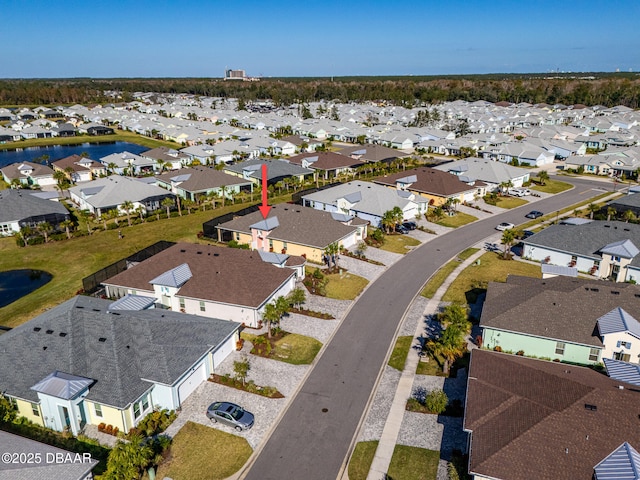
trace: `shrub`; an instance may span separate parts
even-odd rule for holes
[[[440,414],[444,412],[447,406],[448,402],[448,398],[443,390],[438,389],[432,391],[428,393],[425,399],[425,405],[429,411],[436,414]]]
[[[519,350],[520,351],[516,352],[516,355],[520,356],[524,356],[524,352],[523,350]]]
[[[493,350],[497,352],[502,352],[502,348],[499,346],[495,346]]]
[[[110,423],[109,425],[107,425],[104,431],[105,431],[105,433],[112,435],[113,433],[113,427]]]
[[[106,426],[107,425],[103,422],[98,425],[98,431],[103,432],[105,431]]]
[[[138,423],[136,435],[137,434],[148,437],[156,435],[166,430],[167,427],[172,423],[176,416],[175,412],[164,409],[160,410],[156,409],[147,415]]]
[[[115,436],[117,436],[119,431],[119,429],[117,426],[113,428],[113,430],[112,434]]]

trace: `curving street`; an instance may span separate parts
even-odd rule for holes
[[[525,223],[524,215],[532,208],[529,204],[474,223],[437,237],[409,253],[389,268],[363,292],[346,316],[273,431],[240,477],[252,480],[290,479],[321,480],[340,478],[344,475],[348,455],[389,350],[394,341],[397,330],[406,310],[428,279],[438,268],[464,249],[495,233],[494,227],[500,222]],[[577,178],[560,178],[574,185],[575,189],[535,202],[535,208],[549,214],[613,188],[611,184]]]

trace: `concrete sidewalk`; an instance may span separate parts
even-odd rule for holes
[[[379,480],[385,477],[388,470],[395,447],[397,443],[404,416],[407,399],[410,398],[416,373],[419,358],[417,349],[411,348],[399,381],[391,407],[368,475],[366,480]],[[444,294],[460,272],[473,263],[486,252],[482,243],[473,246],[480,250],[464,261],[449,275],[438,289],[433,297],[429,300],[425,309],[425,314],[431,314],[436,313],[439,305]],[[424,329],[424,323],[419,321],[414,336],[414,340],[422,336]]]

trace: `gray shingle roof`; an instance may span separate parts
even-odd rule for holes
[[[547,279],[539,279],[515,276],[509,276],[506,283],[490,282],[480,321],[481,326],[557,340],[602,347],[602,342],[597,334],[596,325],[599,318],[616,308],[620,307],[628,311],[638,311],[640,307],[640,287],[629,284],[614,284],[559,276]]]
[[[156,177],[159,182],[169,185],[179,183],[178,188],[187,192],[196,193],[218,188],[236,186],[248,186],[252,184],[252,181],[242,179],[214,169],[210,167],[200,166],[180,170],[179,173],[175,172],[169,172]]]
[[[267,180],[270,182],[283,178],[293,176],[309,175],[313,174],[313,170],[282,160],[253,159],[231,165],[226,166],[225,170],[239,174],[243,174],[243,172],[252,172],[247,175],[251,178],[258,179],[262,179],[261,165],[267,164]]]
[[[611,244],[619,241],[632,240],[640,244],[640,225],[614,221],[592,221],[592,222],[580,225],[553,225],[522,241],[526,245],[530,245],[549,248],[595,259],[600,259],[602,249]]]
[[[37,402],[39,397],[31,387],[56,370],[95,380],[87,398],[91,400],[120,408],[124,408],[150,388],[153,382],[172,384],[212,347],[218,345],[239,327],[238,323],[161,310],[126,311],[108,312],[109,301],[79,295],[0,336],[0,388],[9,395]]]
[[[120,205],[125,201],[138,202],[142,202],[147,199],[153,198],[174,197],[172,193],[158,186],[144,183],[134,178],[113,175],[108,177],[99,179],[71,188],[70,191],[78,197],[83,199],[95,208],[103,209]]]
[[[51,215],[58,215],[69,216],[69,213],[63,204],[54,201],[43,199],[33,195],[31,191],[27,190],[6,189],[0,192],[0,223],[7,222],[12,222],[27,219],[33,217],[39,217]]]

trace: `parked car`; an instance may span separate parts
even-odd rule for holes
[[[501,223],[495,227],[497,229],[495,230],[503,231],[507,230],[512,229],[515,227],[514,224],[507,222],[503,222]]]
[[[395,227],[395,232],[402,234],[406,234],[409,233],[409,230],[401,224],[397,224]]]
[[[542,212],[535,210],[533,210],[525,215],[526,218],[535,219],[536,219],[543,216],[544,215]]]
[[[213,422],[219,422],[233,427],[238,431],[248,430],[254,425],[254,415],[236,404],[228,402],[215,402],[210,405],[207,410],[207,417]]]
[[[406,228],[408,230],[415,230],[417,227],[417,223],[413,221],[406,221],[402,223],[402,226]]]
[[[526,188],[522,188],[518,190],[520,190],[523,196],[527,196],[531,195],[532,192],[528,189]]]
[[[519,197],[525,196],[524,195],[524,193],[519,189],[515,188],[511,188],[507,190],[508,195]]]

